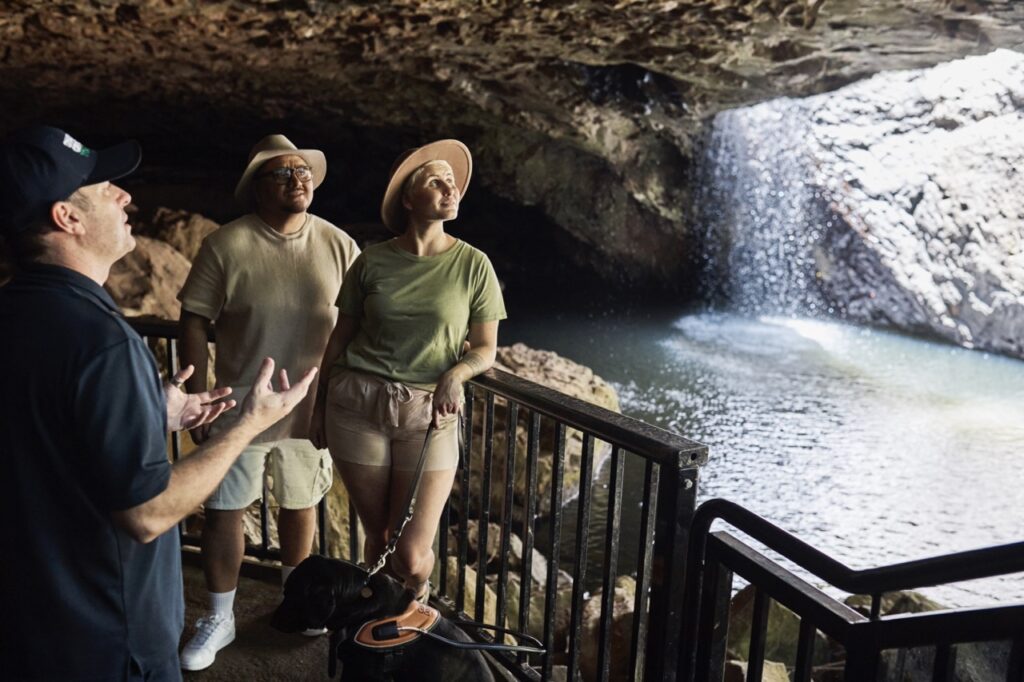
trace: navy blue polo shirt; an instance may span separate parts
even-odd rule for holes
[[[138,505],[161,493],[169,485],[170,469],[166,453],[166,406],[155,362],[140,337],[128,326],[110,296],[88,277],[63,267],[36,265],[0,289],[0,548],[0,679],[91,680],[126,680],[130,669],[157,667],[175,656],[183,621],[181,562],[177,532],[172,530],[147,545],[136,542],[112,521],[111,513]]]

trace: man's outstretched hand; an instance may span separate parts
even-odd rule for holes
[[[164,384],[164,391],[166,400],[168,431],[177,431],[196,428],[210,423],[223,413],[237,405],[235,400],[221,400],[231,393],[231,387],[220,388],[210,391],[192,394],[186,394],[182,388],[184,382],[192,375],[194,368],[191,364],[175,374],[171,381]]]
[[[287,371],[283,369],[278,373],[280,391],[275,391],[271,381],[274,371],[275,364],[273,359],[268,357],[264,359],[252,388],[242,403],[240,421],[251,425],[260,433],[288,414],[306,395],[316,375],[317,368],[310,368],[294,386],[289,383]]]

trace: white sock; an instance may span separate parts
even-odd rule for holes
[[[218,593],[208,592],[209,602],[210,608],[213,613],[219,615],[226,617],[233,616],[233,604],[237,588],[228,592]]]
[[[295,566],[289,566],[282,564],[281,569],[281,586],[283,591],[286,582],[289,576],[295,568]]]

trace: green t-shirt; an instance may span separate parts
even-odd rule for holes
[[[460,240],[441,255],[418,256],[403,250],[390,240],[369,247],[356,259],[344,280],[338,299],[339,312],[359,320],[358,332],[334,366],[363,371],[415,386],[433,388],[440,376],[458,361],[471,324],[506,319],[506,312],[497,277],[489,260],[484,253]]]

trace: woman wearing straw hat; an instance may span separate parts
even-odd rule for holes
[[[432,545],[443,507],[452,488],[458,459],[457,419],[465,381],[491,367],[495,358],[498,322],[506,316],[499,285],[490,261],[482,252],[444,232],[444,222],[455,219],[471,175],[472,161],[469,150],[458,140],[441,140],[403,154],[395,163],[381,206],[382,221],[399,236],[364,250],[346,276],[338,299],[339,319],[323,356],[321,380],[328,382],[318,393],[311,429],[314,445],[328,446],[365,529],[364,560],[375,561],[386,547],[389,532],[405,513],[404,504],[430,423],[434,424],[413,517],[403,531],[389,569],[420,597],[428,595],[427,580],[434,563]]]

